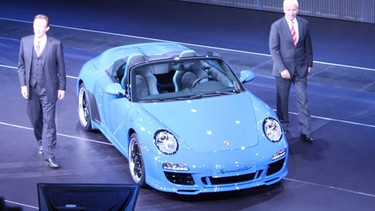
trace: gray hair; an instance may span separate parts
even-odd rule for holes
[[[284,0],[283,5],[284,8],[287,4],[292,4],[296,6],[298,9],[299,7],[299,5],[298,0]]]

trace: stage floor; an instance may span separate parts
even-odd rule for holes
[[[252,69],[258,77],[246,87],[275,109],[275,87],[271,72],[272,63],[268,50],[268,36],[270,24],[283,14],[196,4],[176,1],[148,0],[126,1],[115,0],[105,1],[84,1],[63,0],[53,1],[28,1],[14,0],[1,3],[0,10],[0,141],[0,197],[4,198],[7,205],[29,211],[38,209],[37,183],[131,183],[127,161],[107,140],[102,134],[86,132],[79,126],[77,112],[76,78],[83,63],[111,47],[133,43],[163,41],[179,42],[199,52],[215,51],[224,57],[236,72],[245,69]],[[291,130],[287,135],[290,151],[287,177],[276,185],[234,192],[183,196],[165,193],[150,189],[142,189],[139,193],[136,210],[295,210],[371,210],[375,205],[375,161],[372,156],[375,149],[375,59],[374,38],[375,26],[371,24],[357,23],[307,17],[310,22],[315,53],[314,71],[309,78],[309,95],[315,143],[311,144],[300,141],[294,91],[291,92],[290,106]],[[65,99],[57,103],[58,160],[62,167],[56,171],[46,167],[37,151],[36,144],[26,110],[26,101],[21,97],[17,71],[19,42],[21,37],[32,33],[32,19],[36,13],[44,13],[50,16],[52,25],[49,35],[60,39],[64,42],[67,76],[67,90]]]

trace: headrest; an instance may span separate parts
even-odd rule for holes
[[[181,52],[179,57],[181,58],[186,57],[192,57],[197,56],[197,53],[193,50],[184,50],[186,51]]]
[[[144,55],[140,54],[134,54],[130,56],[129,55],[127,62],[127,69],[128,69],[138,64],[146,61],[146,57],[145,59]]]

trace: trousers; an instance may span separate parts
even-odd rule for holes
[[[56,101],[52,102],[48,102],[47,96],[46,89],[37,84],[33,87],[30,87],[28,103],[27,104],[27,112],[31,122],[34,132],[37,141],[41,141],[43,149],[43,155],[44,159],[54,158],[55,154],[56,144],[56,134],[55,113],[55,109]]]
[[[301,133],[308,135],[312,132],[311,125],[311,116],[308,103],[307,92],[307,78],[296,77],[291,80],[280,78],[282,77],[275,77],[276,82],[277,110],[277,115],[283,125],[286,126],[289,122],[289,97],[291,85],[294,84],[295,91],[297,99],[297,105],[298,117],[301,129]]]

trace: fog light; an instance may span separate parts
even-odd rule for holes
[[[189,169],[186,165],[182,164],[165,163],[164,163],[163,164],[163,168],[164,170],[175,171],[189,171]]]
[[[279,158],[284,156],[286,153],[286,149],[282,149],[284,150],[281,150],[275,153],[274,154],[272,158],[272,160],[275,160]]]

